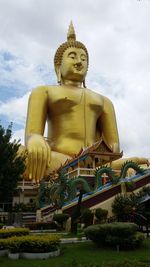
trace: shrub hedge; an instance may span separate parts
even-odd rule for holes
[[[129,216],[132,212],[133,204],[129,196],[123,195],[117,195],[115,198],[114,202],[112,204],[112,210],[113,214],[117,217],[118,221],[123,221],[121,222],[125,221],[124,222],[128,220],[129,218]]]
[[[98,219],[99,223],[104,222],[106,222],[108,213],[108,210],[100,208],[98,208],[97,210],[96,208],[95,215],[97,219]]]
[[[0,223],[0,228],[1,230],[4,225],[3,223]]]
[[[93,214],[91,210],[89,209],[84,209],[82,212],[81,219],[82,217],[82,221],[85,225],[85,227],[86,227],[93,224]]]
[[[70,216],[69,214],[65,213],[62,213],[58,214],[54,214],[53,219],[53,221],[57,223],[57,228],[60,229],[58,228],[63,229],[64,228],[64,224]]]
[[[144,235],[142,233],[138,233],[137,230],[137,225],[132,223],[124,223],[116,222],[114,223],[104,224],[100,224],[92,226],[87,227],[85,230],[85,235],[95,243],[99,246],[107,246],[116,248],[117,245],[120,249],[133,249],[139,247],[142,243],[144,239]]]
[[[62,225],[63,223],[67,221],[67,219],[71,216],[69,214],[61,213],[59,214],[54,214],[53,219],[53,220]]]
[[[0,238],[8,238],[14,236],[24,236],[29,234],[29,229],[27,228],[14,228],[12,229],[0,229]]]
[[[130,220],[130,214],[132,214],[133,207],[134,208],[136,208],[136,212],[144,214],[142,213],[145,212],[150,212],[150,210],[149,206],[141,205],[141,201],[143,197],[150,196],[150,186],[145,186],[147,187],[143,187],[138,193],[133,193],[129,195],[131,196],[121,195],[121,194],[116,196],[114,201],[112,204],[112,211],[119,221],[126,221]]]
[[[1,239],[0,241],[0,245],[1,249],[7,249],[12,253],[26,252],[31,253],[39,253],[56,251],[58,249],[60,241],[60,238],[56,235],[38,236],[34,236],[30,235],[32,236],[22,236],[16,237],[16,236],[5,239]]]
[[[54,222],[36,222],[32,223],[29,223],[25,225],[31,230],[44,230],[53,229],[57,229],[57,224]]]

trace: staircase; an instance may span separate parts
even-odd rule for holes
[[[110,217],[111,215],[111,205],[114,200],[115,196],[122,192],[124,185],[125,181],[133,181],[134,183],[134,191],[139,189],[143,187],[143,186],[150,185],[150,170],[146,170],[148,171],[145,171],[144,175],[138,174],[129,178],[122,178],[119,183],[115,184],[115,185],[110,182],[106,184],[99,187],[97,191],[83,194],[81,206],[82,209],[84,207],[88,208],[95,209],[99,207],[108,209]],[[40,220],[45,221],[51,221],[54,213],[55,211],[56,213],[57,209],[55,205],[49,205],[39,210],[40,214]],[[78,197],[69,202],[66,202],[61,209],[62,211],[71,215],[73,212],[78,203]],[[127,188],[127,193],[131,193],[131,189]]]
[[[110,182],[104,185],[99,187],[98,190],[93,193],[92,192],[84,194],[82,198],[82,202],[81,205],[82,209],[84,207],[94,209],[99,207],[103,208],[103,204],[108,210],[108,206],[110,207],[116,195],[123,192],[122,191],[124,186],[124,182],[127,181],[133,181],[134,183],[134,191],[135,191],[143,187],[143,186],[150,185],[150,170],[146,170],[148,171],[145,171],[144,175],[138,174],[129,178],[122,178],[118,184],[114,185]],[[78,197],[76,197],[76,198],[69,202],[65,203],[62,208],[62,211],[66,213],[72,214],[78,202]],[[128,188],[126,189],[127,193],[130,193],[132,190]]]

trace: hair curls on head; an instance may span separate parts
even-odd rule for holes
[[[84,44],[78,41],[76,41],[76,37],[74,29],[72,22],[70,23],[72,24],[70,24],[67,36],[67,42],[66,42],[61,45],[60,45],[55,54],[54,59],[55,71],[56,69],[56,67],[61,65],[63,54],[67,48],[73,47],[80,48],[84,50],[87,56],[87,62],[89,62],[89,59],[88,52]]]

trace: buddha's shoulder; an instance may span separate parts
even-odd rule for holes
[[[88,88],[86,88],[86,91],[88,95],[101,99],[104,99],[105,97],[99,93],[92,90]]]
[[[60,87],[56,85],[50,85],[52,86],[48,85],[40,85],[42,86],[38,86],[33,89],[32,92],[33,93],[47,92],[52,91]]]
[[[95,98],[99,101],[100,100],[107,105],[113,105],[111,100],[107,97],[101,94],[99,94],[99,93],[87,88],[86,87],[87,94],[90,96]]]

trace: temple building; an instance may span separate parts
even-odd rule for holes
[[[73,159],[69,160],[66,161],[64,165],[60,167],[58,171],[60,171],[66,174],[67,178],[70,178],[79,176],[86,177],[84,176],[93,177],[95,171],[97,167],[104,165],[109,162],[109,163],[111,167],[111,162],[120,158],[121,158],[123,153],[114,153],[110,146],[107,143],[104,139],[105,138],[101,138],[100,141],[99,141],[88,147],[84,149],[81,149],[77,156],[76,154]]]

